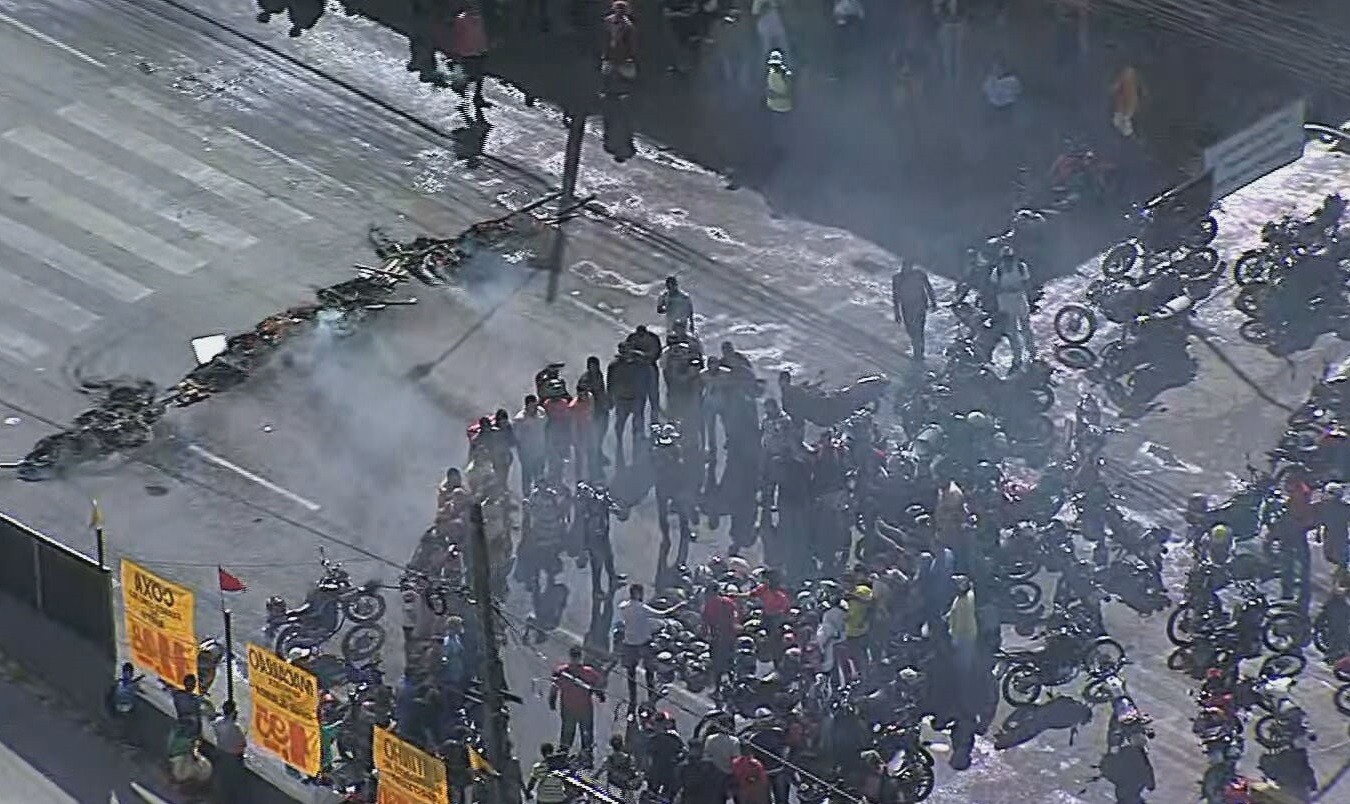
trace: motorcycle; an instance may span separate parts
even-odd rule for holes
[[[267,601],[264,634],[271,639],[276,653],[285,657],[292,648],[318,648],[336,635],[348,621],[355,625],[342,639],[342,653],[349,661],[358,662],[374,656],[382,648],[385,638],[384,629],[374,623],[386,612],[386,600],[378,593],[379,583],[373,580],[359,586],[352,585],[350,574],[339,563],[320,558],[324,572],[301,606],[291,610],[282,596],[273,596]]]
[[[1216,219],[1206,211],[1196,214],[1191,207],[1200,208],[1200,202],[1182,198],[1185,188],[1157,196],[1142,207],[1136,207],[1133,215],[1139,222],[1139,234],[1111,248],[1103,257],[1101,267],[1103,274],[1109,278],[1123,277],[1141,266],[1144,274],[1151,274],[1159,264],[1173,261],[1193,251],[1208,248],[1216,237],[1218,228]],[[1217,265],[1217,254],[1213,262]]]
[[[1081,672],[1095,678],[1116,674],[1124,664],[1125,654],[1123,647],[1109,636],[1089,637],[1082,625],[1062,624],[1046,630],[1044,647],[1038,649],[1002,652],[997,656],[1003,667],[1000,689],[1004,700],[1012,706],[1033,705],[1047,686],[1059,686],[1072,682]]]
[[[1143,749],[1156,734],[1151,726],[1152,718],[1141,710],[1127,690],[1124,679],[1117,675],[1113,674],[1090,681],[1083,691],[1084,700],[1094,703],[1111,703],[1112,711],[1107,733],[1108,745],[1111,750],[1118,750],[1125,747]]]
[[[890,385],[889,379],[883,375],[877,374],[865,376],[844,387],[835,389],[825,389],[815,383],[805,382],[794,384],[790,372],[784,371],[779,376],[780,397],[784,411],[794,418],[811,422],[823,427],[829,427],[841,421],[859,409],[874,406],[886,393]]]

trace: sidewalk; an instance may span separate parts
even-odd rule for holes
[[[142,765],[134,752],[105,738],[86,723],[74,719],[48,691],[42,690],[6,660],[0,660],[0,802],[7,804],[163,804],[180,801],[163,791],[162,783]]]

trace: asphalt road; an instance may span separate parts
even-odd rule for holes
[[[652,151],[620,169],[588,150],[585,182],[614,214],[574,221],[546,259],[484,263],[477,279],[451,291],[416,290],[418,305],[391,310],[355,339],[305,345],[292,362],[223,397],[171,416],[153,447],[58,482],[33,485],[0,478],[5,509],[80,549],[89,550],[88,499],[97,498],[105,511],[113,556],[129,555],[199,589],[199,633],[218,632],[212,569],[222,563],[251,586],[234,605],[242,634],[256,633],[267,594],[300,595],[315,575],[320,545],[359,575],[393,580],[432,513],[434,483],[463,457],[463,426],[470,418],[520,398],[537,366],[558,358],[577,370],[586,354],[608,355],[622,331],[649,319],[661,277],[679,271],[698,302],[705,344],[730,336],[767,371],[785,364],[825,368],[836,378],[866,367],[903,368],[880,294],[894,257],[843,232],[770,218],[753,195],[709,193],[716,179]],[[348,265],[371,260],[363,235],[371,222],[399,233],[452,233],[546,191],[563,132],[546,114],[517,111],[497,93],[496,161],[470,172],[453,163],[435,135],[243,40],[162,5],[66,1],[58,7],[0,3],[4,80],[0,101],[0,361],[5,367],[0,451],[15,456],[82,407],[73,377],[134,374],[170,384],[191,367],[190,337],[239,329],[348,275]],[[1187,490],[1223,488],[1251,454],[1274,442],[1286,405],[1303,396],[1323,357],[1341,357],[1344,345],[1326,338],[1288,363],[1238,341],[1222,298],[1201,316],[1214,348],[1193,342],[1201,379],[1162,398],[1167,408],[1132,426],[1113,448],[1115,476],[1140,514],[1166,520]],[[1103,746],[1104,712],[1073,737],[1057,727],[1007,751],[981,740],[973,770],[942,780],[933,801],[1108,801],[1106,785],[1088,783]],[[1161,726],[1154,750],[1161,802],[1189,797],[1201,763],[1189,729],[1189,682],[1163,668],[1162,623],[1116,608],[1111,629],[1131,651],[1130,684]],[[1226,206],[1225,225],[1241,233],[1278,212],[1311,209],[1323,187],[1346,185],[1344,162],[1315,153]],[[527,760],[553,727],[537,696],[568,635],[537,645],[511,647],[507,666],[514,688],[528,698],[515,714],[515,737]],[[305,58],[323,69],[352,70],[362,56],[385,100],[443,121],[445,97],[394,85],[387,56],[314,48]],[[620,569],[641,578],[651,572],[654,529],[644,514],[616,530]],[[1340,718],[1323,706],[1315,714],[1326,737],[1316,763],[1324,779],[1332,779],[1345,755]],[[564,630],[579,635],[592,625],[589,584],[576,572]],[[1165,443],[1180,460],[1168,468],[1149,456],[1145,442]],[[1051,301],[1081,291],[1081,277],[1057,282]],[[1056,705],[1041,720],[1052,725],[1079,711]],[[695,559],[725,544],[719,533],[700,542]],[[1327,695],[1315,677],[1309,695]]]

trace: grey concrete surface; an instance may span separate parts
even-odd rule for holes
[[[419,305],[389,311],[362,335],[170,419],[153,447],[53,483],[30,485],[0,477],[0,503],[25,520],[89,551],[88,500],[103,504],[113,556],[129,555],[199,590],[198,631],[219,633],[212,569],[222,563],[250,585],[234,602],[241,639],[256,633],[267,594],[300,595],[315,575],[320,544],[355,572],[391,580],[432,513],[433,489],[445,466],[463,461],[463,426],[475,415],[518,400],[539,364],[564,358],[573,372],[588,353],[606,356],[623,331],[651,318],[654,289],[665,274],[680,271],[700,307],[705,344],[731,337],[767,371],[785,364],[825,368],[836,378],[872,365],[893,371],[905,366],[881,293],[894,257],[839,231],[771,218],[753,195],[709,197],[715,179],[668,157],[648,154],[619,170],[589,152],[584,182],[631,223],[604,217],[570,224],[556,274],[505,262],[490,280],[441,293],[417,288]],[[189,337],[241,329],[371,258],[362,238],[368,222],[448,234],[546,190],[562,131],[547,115],[503,109],[497,143],[529,170],[494,163],[470,172],[448,160],[443,142],[274,58],[162,9],[65,1],[60,6],[7,3],[0,10],[32,31],[0,22],[6,92],[0,99],[0,169],[19,178],[0,199],[0,237],[1,323],[15,335],[0,352],[7,380],[0,390],[0,452],[15,456],[80,408],[73,376],[130,373],[170,383],[190,367]],[[1284,413],[1252,390],[1286,403],[1301,397],[1324,356],[1340,356],[1344,344],[1326,338],[1291,364],[1238,342],[1229,316],[1203,315],[1228,363],[1199,343],[1200,380],[1162,397],[1168,411],[1131,426],[1113,453],[1114,473],[1142,514],[1166,520],[1186,490],[1224,488],[1246,452],[1258,453],[1275,439]],[[1109,801],[1107,786],[1089,783],[1103,744],[1104,711],[1074,737],[1057,727],[1007,751],[981,740],[972,771],[941,774],[935,802]],[[1190,682],[1165,669],[1161,622],[1113,608],[1110,624],[1134,658],[1129,683],[1162,726],[1154,751],[1162,802],[1189,799],[1201,761],[1188,729]],[[1224,223],[1239,233],[1346,180],[1344,165],[1316,154],[1227,211]],[[539,646],[512,645],[507,659],[512,685],[528,702],[515,711],[516,740],[527,760],[554,725],[538,696],[569,635],[561,634]],[[650,572],[655,534],[645,512],[616,531],[620,569],[640,577]],[[305,58],[393,81],[387,53],[326,52],[319,36]],[[1328,740],[1315,762],[1323,779],[1334,780],[1344,756],[1341,719],[1323,706],[1315,715]],[[573,572],[565,630],[580,635],[593,619],[585,576]],[[132,302],[126,284],[112,285],[47,241],[65,245],[151,292]],[[1160,467],[1141,451],[1145,441],[1165,443],[1194,471]],[[415,87],[411,103],[445,117],[444,98]],[[726,546],[718,533],[700,540],[695,559]],[[1082,277],[1055,286],[1060,301],[1082,290]],[[1314,674],[1305,687],[1322,702],[1324,677]],[[1065,376],[1060,395],[1071,400],[1078,380]],[[1229,256],[1244,245],[1239,237],[1221,243]],[[525,603],[513,596],[507,611],[522,616]],[[671,700],[697,711],[701,701]]]

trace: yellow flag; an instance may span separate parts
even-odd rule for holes
[[[90,529],[97,529],[103,526],[103,515],[100,507],[96,499],[91,499],[92,508],[91,512]]]

